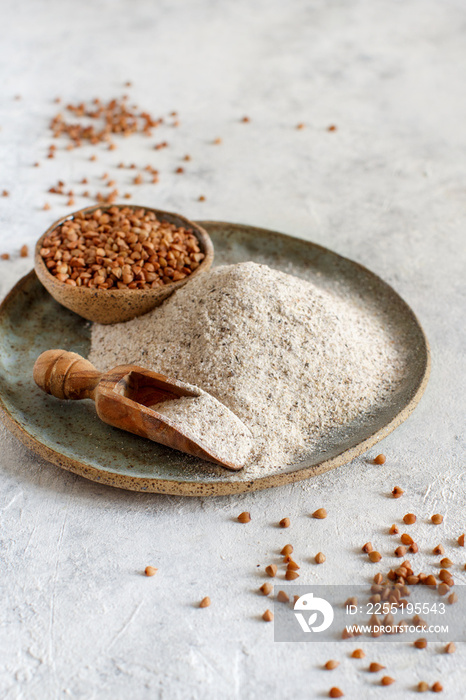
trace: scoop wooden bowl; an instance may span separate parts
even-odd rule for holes
[[[60,281],[50,273],[40,253],[43,239],[65,221],[76,216],[77,211],[58,220],[40,237],[36,245],[34,266],[37,277],[56,301],[88,320],[104,324],[112,324],[126,321],[146,313],[160,304],[177,289],[209,269],[213,261],[214,251],[212,242],[208,234],[202,227],[180,215],[147,207],[131,206],[131,208],[142,208],[155,213],[160,220],[191,229],[198,240],[205,257],[197,269],[186,278],[154,289],[95,289],[84,287],[73,287]],[[130,206],[126,204],[102,206],[96,205],[79,210],[79,212],[88,213],[100,209],[104,211],[113,206]]]
[[[186,396],[200,396],[199,390],[182,382],[134,365],[122,365],[102,374],[86,359],[76,353],[58,349],[44,351],[37,359],[33,369],[34,382],[45,392],[61,400],[76,400],[91,399],[95,402],[96,412],[100,419],[111,426],[124,430],[202,459],[213,462],[233,471],[241,469],[244,465],[225,460],[192,433],[189,428],[173,422],[152,408],[162,402],[173,401]]]

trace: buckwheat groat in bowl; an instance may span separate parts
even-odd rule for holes
[[[37,242],[35,252],[35,270],[39,279],[56,301],[88,320],[104,324],[120,323],[146,313],[159,305],[178,288],[209,269],[212,263],[214,252],[210,237],[202,227],[180,215],[147,207],[119,205],[87,207],[56,221]]]

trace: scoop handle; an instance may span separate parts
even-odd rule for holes
[[[78,354],[59,349],[52,349],[44,352],[37,358],[33,370],[33,378],[37,385],[45,392],[54,396],[59,399],[79,400],[89,398],[94,399],[96,389],[102,375],[90,362]]]

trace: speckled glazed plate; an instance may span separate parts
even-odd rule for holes
[[[217,222],[200,222],[210,235],[215,246],[215,265],[253,260],[312,281],[324,288],[342,291],[353,299],[355,304],[365,303],[370,305],[397,330],[398,351],[408,366],[408,373],[400,387],[385,404],[378,405],[361,419],[341,427],[319,443],[305,461],[280,469],[262,478],[248,480],[241,472],[234,473],[108,426],[97,419],[92,401],[61,402],[41,392],[32,381],[32,370],[35,359],[45,349],[60,347],[87,356],[90,346],[90,324],[54,301],[32,272],[19,281],[0,306],[0,409],[6,426],[28,447],[54,464],[92,480],[116,487],[140,491],[196,496],[219,495],[256,490],[305,479],[349,462],[386,436],[408,417],[418,403],[427,383],[430,364],[428,345],[420,324],[409,307],[385,282],[363,267],[315,244],[270,231],[247,226]]]

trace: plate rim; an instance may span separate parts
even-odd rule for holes
[[[406,405],[397,413],[391,421],[356,445],[331,458],[314,465],[245,481],[179,481],[175,479],[162,479],[155,477],[137,477],[109,471],[103,471],[73,457],[69,457],[43,443],[29,433],[10,413],[0,394],[0,418],[7,429],[21,441],[25,446],[36,454],[59,467],[97,483],[132,491],[197,497],[230,495],[265,489],[305,480],[348,463],[365,452],[392,432],[411,415],[418,404],[427,386],[431,369],[431,354],[428,340],[416,314],[393,287],[376,274],[361,264],[316,243],[271,230],[244,224],[206,220],[196,222],[203,226],[215,226],[241,230],[246,228],[257,236],[266,237],[272,233],[274,237],[303,243],[355,266],[388,289],[410,314],[418,329],[424,345],[424,365],[421,378],[415,391]],[[33,269],[19,280],[7,294],[0,304],[0,320],[5,316],[7,307],[10,302],[32,278],[37,276]]]

